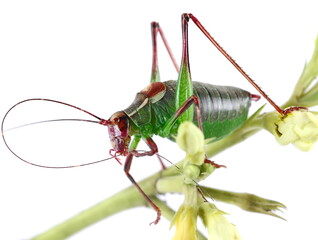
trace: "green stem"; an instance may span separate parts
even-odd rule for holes
[[[134,186],[130,187],[125,189],[96,205],[80,213],[56,226],[37,236],[32,239],[35,240],[55,240],[64,239],[99,221],[108,217],[114,214],[134,207],[141,206],[148,206],[146,201]],[[159,172],[147,178],[139,183],[142,188],[148,196],[152,196],[156,194],[156,190],[155,185],[156,181],[160,176]]]
[[[80,213],[52,228],[33,238],[33,240],[62,240],[78,232],[95,223],[112,215],[131,208],[141,206],[149,206],[143,197],[134,186],[125,189],[107,199],[96,205]],[[155,186],[157,179],[161,176],[169,176],[175,174],[175,167],[171,167],[160,173],[155,174],[143,180],[139,184],[161,210],[163,216],[171,221],[175,213],[172,209],[167,206],[168,205],[154,196],[157,194]],[[199,240],[206,240],[205,236],[198,232]]]
[[[35,240],[61,240],[66,238],[93,224],[114,214],[127,209],[139,206],[145,206],[146,204],[144,199],[140,197],[140,193],[132,186],[118,193],[98,204],[82,212],[60,224],[37,236],[32,239]]]
[[[141,206],[148,206],[148,204],[142,195],[138,191],[134,185],[121,191],[107,199],[84,211],[59,224],[37,236],[32,239],[35,240],[57,240],[64,239],[78,232],[95,223],[112,215],[131,208]],[[172,176],[178,174],[178,172],[175,166],[173,166],[163,171],[158,173],[157,173],[143,180],[138,183],[139,185],[144,191],[148,196],[153,197],[158,193],[155,186],[158,179],[163,176]],[[172,215],[166,204],[162,203],[159,206],[161,210],[163,215],[170,219],[169,214]],[[182,164],[181,162],[178,164]]]

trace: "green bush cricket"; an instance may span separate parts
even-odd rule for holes
[[[91,121],[108,127],[112,148],[110,152],[111,157],[119,161],[118,156],[126,156],[124,170],[127,176],[157,212],[157,218],[153,223],[158,223],[161,214],[159,209],[143,191],[129,173],[133,157],[150,156],[157,154],[158,150],[156,143],[152,140],[152,136],[156,135],[173,140],[176,135],[178,127],[183,121],[194,121],[202,130],[206,139],[216,141],[229,134],[243,123],[247,118],[249,108],[252,100],[258,100],[259,96],[235,87],[226,87],[197,82],[192,82],[190,70],[188,48],[188,23],[191,19],[195,24],[212,43],[279,113],[283,115],[300,108],[296,107],[283,110],[275,104],[210,35],[193,14],[182,14],[182,58],[180,70],[173,57],[164,35],[158,23],[152,22],[153,57],[152,71],[150,85],[139,92],[131,105],[122,111],[116,112],[107,120],[100,118],[89,112],[70,104],[54,100],[37,98],[24,100],[13,106],[6,114],[2,122],[2,136],[9,150],[20,159],[32,165],[49,168],[64,168],[88,165],[96,162],[78,165],[53,167],[34,164],[21,157],[10,148],[6,141],[4,133],[4,123],[9,112],[18,105],[30,101],[49,101],[75,108],[95,117],[98,121]],[[157,33],[159,33],[179,74],[178,81],[160,82],[157,55]],[[150,150],[145,152],[140,152],[136,150],[141,139],[149,146]],[[89,121],[81,119],[58,119],[62,120]]]

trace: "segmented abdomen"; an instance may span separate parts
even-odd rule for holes
[[[204,83],[197,82],[193,82],[195,95],[199,98],[200,102],[201,117],[203,122],[208,121],[223,121],[227,119],[231,120],[239,117],[249,108],[250,104],[250,93],[244,90],[237,88],[229,86],[220,86],[212,85]]]
[[[220,86],[197,82],[193,82],[194,94],[199,98],[200,104],[201,119],[202,119],[205,138],[214,138],[218,139],[223,137],[231,132],[242,124],[246,120],[251,100],[251,94],[248,92],[239,88],[228,86]],[[167,90],[165,97],[170,98],[175,97],[176,81],[166,81],[165,83]],[[167,100],[174,103],[174,99]],[[194,122],[197,121],[195,113]]]

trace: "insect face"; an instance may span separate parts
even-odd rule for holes
[[[110,140],[113,148],[112,150],[121,155],[126,156],[128,153],[128,149],[131,138],[129,134],[129,120],[125,113],[121,111],[120,111],[113,114],[108,121],[108,125],[107,123],[109,134]]]

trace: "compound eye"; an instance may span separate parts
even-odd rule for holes
[[[122,117],[117,120],[117,124],[120,130],[123,130],[127,128],[127,121],[128,123],[127,118]]]
[[[126,137],[128,134],[129,125],[129,121],[127,116],[123,116],[119,118],[117,124],[119,131],[120,129],[121,135],[122,137]]]
[[[111,136],[122,137],[120,138],[125,138],[128,136],[129,126],[129,120],[125,113],[123,112],[116,112],[116,113],[112,115],[112,116],[109,120],[111,123],[109,127],[110,132]]]

